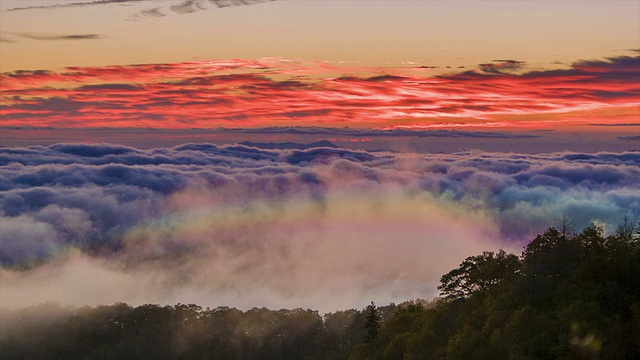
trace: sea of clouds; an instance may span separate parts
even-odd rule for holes
[[[475,152],[447,154],[419,154],[357,151],[338,148],[315,148],[303,150],[278,150],[236,145],[187,144],[171,148],[142,149],[112,144],[58,144],[54,145],[0,149],[0,294],[2,307],[22,307],[46,301],[77,305],[108,304],[121,301],[133,304],[192,302],[207,306],[316,308],[324,311],[365,306],[372,300],[381,303],[436,296],[439,277],[459,264],[467,256],[501,248],[517,253],[537,234],[568,216],[579,230],[593,222],[612,233],[623,216],[640,217],[640,151],[590,154],[574,153],[530,154]]]

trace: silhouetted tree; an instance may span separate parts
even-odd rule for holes
[[[640,237],[640,221],[635,221],[626,214],[623,218],[623,223],[617,226],[616,235],[621,239],[628,242],[639,239],[633,237]]]
[[[365,333],[364,342],[367,343],[371,343],[376,339],[378,335],[378,331],[380,327],[380,317],[378,314],[377,308],[373,300],[367,308],[367,313],[365,325],[366,335]]]
[[[517,273],[519,265],[518,257],[512,254],[507,254],[504,250],[500,250],[497,254],[490,252],[485,252],[481,255],[473,256],[467,258],[461,263],[459,267],[442,276],[438,288],[444,298],[451,300],[468,297],[474,293],[483,291],[509,277]]]
[[[575,234],[577,228],[574,221],[571,217],[567,216],[563,216],[559,221],[558,226],[558,228],[562,236],[566,238],[571,236]]]

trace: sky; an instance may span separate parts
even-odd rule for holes
[[[90,66],[165,63],[218,59],[257,59],[267,57],[362,64],[369,66],[401,66],[413,61],[421,65],[456,66],[473,66],[496,59],[526,60],[532,69],[546,69],[558,62],[569,64],[578,60],[588,60],[617,55],[629,55],[626,50],[638,48],[640,25],[638,21],[639,5],[637,1],[346,1],[284,0],[271,1],[247,0],[241,7],[239,1],[196,0],[191,7],[185,0],[143,1],[107,1],[3,0],[1,5],[3,49],[1,71],[55,69],[68,66]],[[91,3],[95,5],[63,7],[70,3]],[[41,4],[49,9],[38,9]]]
[[[16,308],[49,301],[80,306],[114,303],[196,303],[206,306],[315,308],[325,312],[437,296],[438,279],[468,256],[502,248],[517,254],[538,234],[567,216],[578,230],[594,223],[610,235],[625,215],[640,220],[640,9],[639,1],[529,1],[95,0],[1,0],[0,11],[0,306]]]
[[[0,55],[1,86],[0,127],[6,129],[0,144],[13,145],[75,140],[69,130],[111,128],[110,140],[125,143],[129,129],[208,130],[209,135],[190,139],[233,143],[237,139],[229,134],[210,133],[219,128],[316,127],[397,130],[462,129],[469,131],[552,131],[546,146],[534,141],[513,144],[516,151],[551,151],[566,143],[564,149],[583,150],[580,145],[597,138],[595,150],[635,149],[638,145],[624,135],[639,132],[640,3],[633,1],[240,1],[225,0],[105,1],[3,1],[1,6]],[[475,141],[466,146],[461,142],[456,149],[478,148],[492,150],[491,145]],[[393,139],[381,144],[365,144],[370,150],[379,145],[394,149]],[[413,150],[424,150],[415,138],[407,139]],[[579,140],[569,138],[566,132],[583,134]],[[48,138],[39,136],[38,129],[48,129]],[[358,141],[339,138],[345,146]]]

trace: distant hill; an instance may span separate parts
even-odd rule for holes
[[[303,144],[290,142],[274,143],[264,143],[245,141],[240,143],[241,145],[259,148],[266,149],[293,149],[302,150],[321,147],[339,148],[340,147],[326,140],[320,141],[308,144]]]

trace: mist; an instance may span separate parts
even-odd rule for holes
[[[595,222],[611,233],[623,215],[640,215],[640,152],[583,154],[565,153],[531,155],[477,152],[453,154],[400,154],[327,148],[300,150],[266,150],[243,146],[189,144],[171,148],[140,149],[110,144],[57,144],[49,147],[0,148],[0,246],[2,307],[18,308],[49,301],[78,306],[125,302],[133,305],[191,303],[209,306],[288,308],[302,307],[328,311],[361,307],[372,301],[382,304],[439,295],[436,289],[441,275],[456,267],[465,257],[501,248],[519,255],[524,243],[568,214],[579,228]]]

